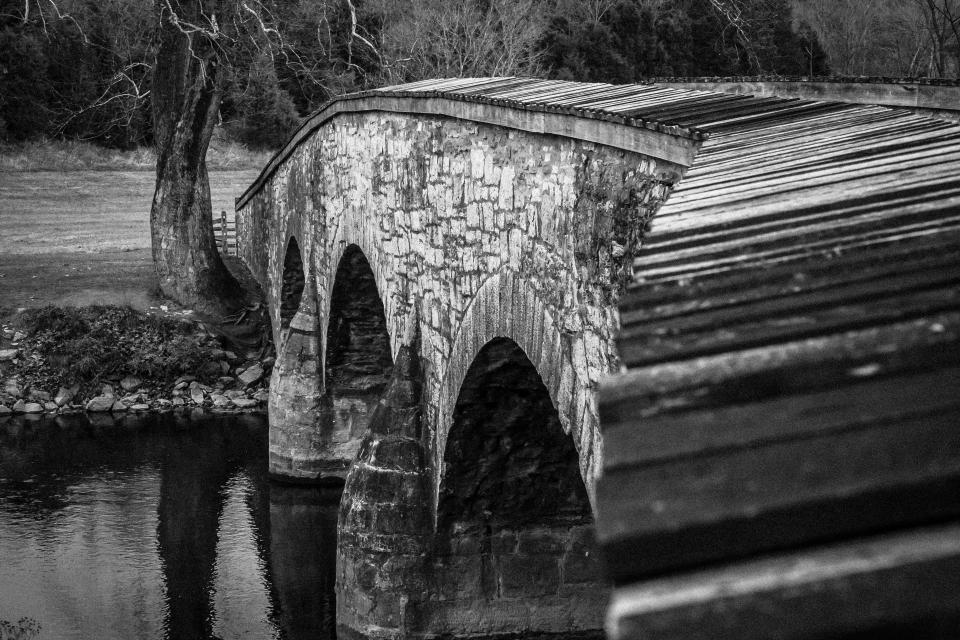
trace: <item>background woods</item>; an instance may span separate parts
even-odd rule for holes
[[[250,3],[223,2],[216,10],[222,45],[236,25],[228,17],[241,17],[241,36],[230,44],[229,63],[216,122],[227,136],[253,147],[274,148],[301,117],[335,95],[370,87],[440,76],[534,74],[573,80],[631,82],[654,76],[816,74],[957,77],[960,70],[960,0],[405,0],[264,0]],[[121,0],[0,0],[0,138],[11,142],[42,136],[90,139],[108,146],[127,148],[152,143],[154,133],[150,108],[152,68],[159,40],[160,15],[154,3]]]

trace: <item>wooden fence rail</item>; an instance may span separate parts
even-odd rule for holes
[[[226,211],[221,211],[218,217],[215,213],[213,217],[213,229],[218,248],[222,255],[237,255],[236,219],[228,220]]]

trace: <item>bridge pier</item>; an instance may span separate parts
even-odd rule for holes
[[[391,383],[373,415],[369,432],[349,473],[340,510],[337,567],[337,617],[340,636],[385,639],[416,637],[466,637],[485,635],[588,633],[599,636],[607,591],[595,549],[592,514],[573,445],[562,430],[557,413],[537,372],[514,342],[498,338],[481,351],[465,379],[448,445],[447,467],[435,520],[430,507],[431,474],[421,442],[421,378],[414,348],[402,346]]]
[[[408,637],[418,628],[418,615],[427,586],[426,564],[431,528],[429,490],[429,474],[424,464],[426,459],[419,440],[421,421],[421,390],[418,357],[410,345],[401,347],[389,386],[371,415],[370,432],[363,440],[356,460],[348,472],[338,519],[337,574],[337,625],[339,637],[389,640]]]
[[[277,358],[272,374],[268,410],[270,427],[269,436],[269,470],[272,475],[295,480],[312,480],[323,476],[325,470],[322,452],[317,446],[316,428],[320,421],[320,405],[323,387],[321,360],[320,325],[316,307],[316,296],[308,261],[306,270],[296,238],[291,238],[288,242],[283,264],[282,283],[279,296],[280,324],[277,343]]]
[[[608,591],[594,546],[593,515],[573,443],[563,430],[557,411],[537,370],[515,341],[499,337],[486,344],[475,357],[460,388],[444,459],[431,564],[431,599],[424,611],[424,627],[433,635],[561,634],[593,632],[601,637],[602,613]]]

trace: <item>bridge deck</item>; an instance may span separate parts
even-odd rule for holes
[[[341,112],[387,111],[459,118],[536,132],[567,136],[659,157],[684,166],[692,164],[701,141],[711,136],[751,128],[787,125],[799,117],[824,117],[850,107],[839,103],[772,97],[754,97],[651,84],[617,85],[508,77],[429,80],[342,96],[323,106],[308,119],[266,166],[259,177],[237,201],[237,209],[241,208],[293,151],[319,127]]]
[[[657,215],[634,264],[635,281],[621,301],[620,354],[629,371],[606,384],[600,394],[605,473],[598,487],[600,538],[617,563],[611,569],[620,583],[770,553],[785,553],[782,567],[801,566],[863,537],[897,530],[905,547],[923,540],[930,524],[960,518],[960,269],[960,126],[877,106],[795,101],[784,104],[778,117],[755,117],[749,110],[701,117],[697,130],[708,134],[694,163]],[[698,577],[621,592],[611,623],[614,637],[635,637],[642,629],[733,628],[737,637],[761,637],[767,620],[783,628],[823,632],[822,612],[830,611],[829,631],[839,634],[910,623],[940,638],[936,625],[957,624],[959,577],[924,582],[921,597],[901,599],[899,608],[878,616],[878,604],[917,568],[899,557],[843,576],[817,576],[802,588],[769,586],[742,563],[728,569],[754,587],[733,595],[720,589],[695,608],[681,596]],[[953,547],[937,561],[951,567],[960,557]],[[730,619],[712,616],[724,608]]]

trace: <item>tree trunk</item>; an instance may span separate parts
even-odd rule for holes
[[[158,166],[156,189],[151,214],[152,254],[162,290],[165,295],[181,303],[208,313],[221,314],[234,310],[239,304],[241,293],[239,285],[224,265],[218,252],[212,226],[212,214],[207,170],[204,160],[194,167],[186,166],[173,157],[164,167]]]
[[[207,35],[195,32],[188,37],[177,25],[165,2],[157,2],[161,19],[158,50],[153,71],[152,104],[157,162],[157,181],[151,212],[152,253],[162,292],[178,302],[209,314],[221,315],[239,308],[243,290],[224,265],[218,252],[213,231],[209,183],[205,157],[219,109],[224,81],[222,61],[218,59],[216,48]],[[202,16],[199,0],[185,0],[176,4],[178,11],[177,20],[199,24]]]

